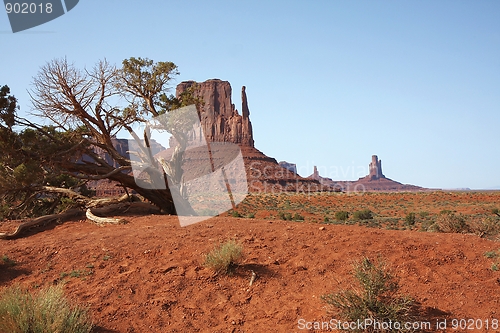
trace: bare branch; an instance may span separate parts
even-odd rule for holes
[[[111,177],[111,176],[124,170],[129,170],[133,168],[130,166],[122,166],[118,168],[117,168],[112,171],[105,174],[99,176],[83,175],[77,175],[69,173],[68,174],[76,178],[90,180],[96,180],[107,179]]]

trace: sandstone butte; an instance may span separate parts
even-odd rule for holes
[[[388,178],[382,173],[382,161],[378,159],[378,155],[372,155],[372,160],[369,165],[369,174],[355,181],[336,181],[329,178],[323,177],[320,176],[316,166],[314,167],[314,171],[312,175],[307,178],[319,181],[321,185],[345,192],[362,192],[369,191],[367,192],[380,191],[386,192],[411,191],[428,191],[428,189],[413,185],[403,184]]]
[[[256,148],[254,139],[245,85],[241,90],[241,115],[235,107],[232,101],[232,88],[229,82],[216,79],[211,79],[203,82],[187,81],[179,83],[176,89],[177,98],[190,87],[195,97],[202,101],[199,110],[200,122],[203,131],[197,131],[195,136],[189,139],[193,141],[215,143],[230,143],[235,144],[240,148],[243,158],[247,175],[248,187],[250,192],[269,192],[273,193],[292,192],[341,191],[345,192],[356,191],[415,191],[426,190],[418,186],[402,184],[385,177],[382,172],[381,162],[375,154],[370,165],[370,174],[355,181],[337,181],[320,176],[316,168],[313,174],[308,177],[302,177],[296,173],[296,164],[283,161],[279,163],[272,157],[267,156]],[[124,194],[124,190],[118,184],[104,180],[91,183],[90,187],[96,189],[96,196],[107,196]],[[121,154],[126,155],[130,148],[126,139],[114,139],[115,145]],[[153,146],[154,153],[167,159],[171,154],[171,149],[166,149],[156,143]],[[185,158],[195,159],[198,152],[194,149],[187,149]],[[222,149],[220,144],[211,144],[211,150]],[[105,153],[98,151],[105,159],[109,159]],[[204,133],[205,138],[200,137],[200,133]]]

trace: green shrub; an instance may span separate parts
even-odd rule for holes
[[[437,231],[447,233],[461,233],[468,232],[469,230],[465,216],[461,215],[457,215],[452,212],[440,214],[437,218],[435,223]]]
[[[495,250],[490,250],[492,251],[488,251],[484,253],[484,256],[487,258],[495,258],[499,256],[499,252]]]
[[[416,221],[416,217],[415,213],[411,212],[407,214],[405,218],[405,224],[408,226],[412,226],[414,225]]]
[[[212,249],[209,253],[205,255],[204,260],[204,266],[213,269],[217,274],[221,273],[225,274],[229,273],[231,268],[235,265],[242,256],[243,246],[234,240],[229,240]]]
[[[232,217],[239,218],[241,217],[240,213],[237,211],[232,211],[231,214]]]
[[[429,216],[430,214],[429,212],[425,211],[421,211],[420,213],[419,211],[419,215],[421,218],[425,218]]]
[[[357,211],[353,213],[353,218],[359,220],[364,220],[371,219],[373,218],[373,214],[371,210],[367,209],[365,209],[363,210]]]
[[[389,321],[402,323],[414,320],[413,312],[415,304],[412,298],[405,296],[399,294],[399,286],[395,278],[387,269],[384,263],[380,261],[375,263],[367,258],[363,258],[361,262],[354,264],[353,276],[357,281],[358,286],[351,289],[343,290],[339,292],[321,296],[321,299],[329,305],[329,313],[343,320],[355,322],[359,320],[363,322],[367,319],[371,319],[375,321],[388,323]],[[374,327],[365,327],[365,330],[353,330],[357,332],[375,332]]]
[[[290,221],[292,220],[292,216],[291,213],[287,213],[281,212],[279,213],[279,217],[281,220]]]
[[[304,221],[305,218],[303,218],[305,217],[299,214],[300,213],[295,213],[293,217],[293,220],[296,221]]]
[[[14,260],[10,259],[7,255],[3,255],[1,259],[2,259],[2,261],[6,266],[11,267],[16,265],[17,264]]]
[[[366,219],[364,220],[358,220],[358,225],[363,226],[374,228],[380,228],[381,226],[380,222],[374,219]],[[398,230],[397,226],[396,225],[395,230]]]
[[[339,221],[346,221],[349,217],[349,213],[346,211],[337,211],[335,214],[335,219]]]
[[[88,315],[86,310],[80,307],[71,305],[64,295],[63,286],[52,286],[41,290],[35,295],[30,294],[29,292],[18,287],[10,287],[5,289],[0,295],[0,332],[25,333],[40,333],[53,332],[76,333],[86,333],[91,332],[93,325]]]

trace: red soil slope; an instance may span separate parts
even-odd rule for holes
[[[16,240],[0,241],[0,253],[17,262],[15,267],[0,263],[0,289],[13,284],[21,284],[35,291],[38,287],[64,281],[66,294],[81,304],[88,305],[97,326],[97,332],[300,332],[299,319],[308,322],[329,320],[319,296],[351,286],[352,278],[349,274],[352,262],[366,256],[373,258],[382,256],[401,280],[402,291],[420,301],[424,319],[435,325],[436,319],[455,318],[500,319],[499,289],[500,273],[490,269],[494,259],[485,258],[484,252],[498,249],[500,244],[470,235],[426,233],[411,231],[393,231],[350,226],[218,217],[184,228],[180,227],[175,216],[129,217],[130,224],[102,227],[83,221],[69,222]],[[208,252],[217,242],[233,237],[244,245],[245,258],[233,276],[218,277],[202,265],[202,254]],[[256,282],[249,288],[249,281],[253,269],[257,274]]]

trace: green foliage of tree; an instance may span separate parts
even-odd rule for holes
[[[15,122],[15,113],[18,108],[17,104],[17,100],[14,96],[10,95],[10,89],[6,84],[0,88],[0,127],[6,127],[10,129],[14,126]]]
[[[0,99],[1,108],[0,127],[0,149],[2,153],[0,157],[0,212],[0,218],[11,218],[15,219],[50,214],[60,211],[60,206],[63,195],[59,193],[41,193],[43,187],[47,186],[70,189],[86,188],[85,183],[73,177],[59,168],[56,161],[64,159],[77,159],[82,155],[73,149],[81,140],[81,129],[63,131],[57,130],[57,126],[39,126],[17,116],[17,101],[14,96],[5,96],[9,91],[8,87],[4,85]],[[19,133],[13,130],[14,125],[21,127]]]

